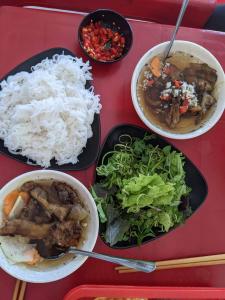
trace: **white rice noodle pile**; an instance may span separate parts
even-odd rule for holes
[[[87,81],[92,79],[89,62],[85,63],[81,59],[61,54],[63,55],[56,55],[51,59],[47,58],[32,68],[32,73],[21,72],[7,78],[7,80],[0,83],[1,88],[0,95],[0,138],[4,140],[4,145],[8,148],[11,153],[18,153],[36,162],[36,164],[46,167],[50,167],[50,160],[54,158],[58,165],[69,163],[76,164],[78,161],[78,156],[86,145],[87,139],[93,136],[91,125],[93,121],[95,113],[100,113],[101,106],[99,102],[99,96],[94,94],[93,86],[89,89],[85,89],[85,85]]]

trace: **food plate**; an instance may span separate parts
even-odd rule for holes
[[[98,114],[95,114],[94,120],[92,126],[93,136],[87,140],[86,148],[84,148],[83,152],[79,155],[78,159],[79,161],[74,165],[70,163],[62,165],[56,164],[55,160],[51,160],[51,165],[48,169],[62,170],[66,171],[73,170],[79,170],[88,168],[92,164],[94,163],[97,157],[99,149],[100,139],[100,118]],[[8,76],[13,75],[19,72],[24,71],[29,72],[31,71],[31,67],[39,63],[47,57],[52,58],[56,54],[63,54],[67,55],[76,56],[72,52],[64,48],[53,48],[42,52],[30,58],[19,65],[12,70],[0,80],[6,80]],[[0,152],[14,159],[27,164],[27,158],[19,154],[11,154],[8,150],[4,145],[4,141],[0,139]],[[91,82],[89,80],[86,84],[86,88],[89,88],[91,86]]]
[[[208,190],[207,184],[203,176],[194,164],[183,154],[185,160],[184,169],[186,176],[185,183],[192,189],[188,197],[188,202],[191,209],[191,214],[185,218],[185,222],[194,212],[196,212],[201,205],[205,200]],[[97,167],[101,165],[102,159],[106,153],[113,150],[115,145],[119,143],[119,139],[121,135],[129,135],[132,137],[143,138],[147,133],[151,134],[152,132],[143,128],[134,125],[128,124],[123,124],[125,125],[120,125],[112,129],[108,135],[101,149],[97,163]],[[162,138],[156,135],[156,138],[148,140],[147,143],[161,148],[170,145],[172,149],[181,152],[171,144]],[[137,242],[135,239],[130,242],[124,241],[118,242],[114,245],[109,247],[116,248],[127,248],[137,246]],[[153,240],[162,236],[175,229],[179,225],[172,228],[167,232],[163,232],[157,231],[155,237],[146,237],[142,242],[142,244]],[[101,178],[96,172],[95,177],[95,183],[100,183]],[[105,230],[104,224],[100,224],[100,237]],[[185,209],[185,203],[180,206],[181,210]]]

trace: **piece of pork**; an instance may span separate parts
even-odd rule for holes
[[[78,203],[74,205],[71,205],[70,207],[70,211],[67,217],[68,220],[81,221],[88,217],[88,213],[87,210],[86,210]]]
[[[63,183],[55,181],[53,184],[58,194],[59,199],[61,204],[73,204],[80,203],[80,199],[78,193],[68,185],[65,183]]]
[[[171,106],[169,110],[167,116],[166,114],[165,120],[167,124],[170,128],[175,128],[177,124],[178,124],[180,120],[179,103],[178,101],[173,101],[171,104]]]
[[[216,99],[211,95],[205,92],[203,95],[201,103],[202,110],[203,114],[206,113],[206,112],[208,109],[209,108],[216,102]]]
[[[38,186],[47,192],[48,203],[49,202],[55,204],[62,204],[58,196],[58,194],[54,184],[53,185],[54,181],[50,180],[44,181],[45,180],[38,182]]]
[[[48,215],[49,216],[55,215],[60,221],[63,221],[65,219],[69,212],[69,207],[66,207],[64,206],[51,203],[48,202],[48,199],[47,192],[38,186],[31,190],[30,192],[32,197],[44,208]]]
[[[155,87],[147,87],[146,91],[145,92],[145,102],[150,106],[156,108],[156,107],[160,107],[161,103],[160,96],[161,92],[163,89],[164,88],[160,89],[159,89]]]
[[[77,223],[71,220],[70,221],[66,221],[62,223],[57,223],[52,226],[50,231],[51,243],[54,245],[58,245],[64,247],[75,246],[78,244],[81,234],[81,230],[82,230],[81,226],[78,221]]]
[[[209,82],[208,81],[201,78],[199,78],[195,76],[188,76],[190,75],[186,76],[185,80],[190,84],[195,84],[196,88],[197,91],[201,93],[205,91],[209,92],[213,90],[213,85]]]
[[[34,181],[27,181],[29,182],[25,182],[20,188],[20,190],[25,192],[29,192],[37,186],[37,182],[36,184]]]
[[[213,90],[213,85],[208,81],[204,79],[198,78],[200,79],[196,79],[195,83],[196,85],[196,89],[201,92],[209,92]]]
[[[195,83],[197,88],[200,92],[208,91],[208,92],[213,90],[217,79],[217,74],[215,70],[211,68],[206,64],[191,63],[189,67],[184,70],[184,76],[185,80],[189,83]]]
[[[199,78],[202,78],[208,81],[212,84],[214,85],[217,79],[217,75],[216,70],[213,69],[206,64],[202,64],[192,63],[191,65],[190,63],[190,68],[197,71],[197,74]]]
[[[198,124],[201,122],[204,116],[208,110],[216,101],[216,99],[211,95],[206,92],[204,92],[202,97],[201,104],[201,110],[199,110],[199,112],[196,117],[195,123]]]
[[[199,105],[191,107],[190,106],[189,110],[192,114],[196,114],[202,111],[202,107]]]
[[[57,256],[63,252],[65,252],[68,247],[73,246],[78,246],[80,240],[81,234],[81,227],[79,223],[80,222],[75,222],[70,220],[62,223],[55,223],[51,228],[48,236],[42,240],[33,240],[33,242],[37,245],[37,249],[39,253],[42,257],[52,257]]]
[[[33,221],[37,224],[47,223],[51,222],[51,216],[48,215],[44,209],[36,200],[31,198],[27,206],[24,207],[19,217],[20,219],[24,219],[29,221]]]
[[[176,67],[176,66],[171,64],[170,67],[170,72],[169,77],[170,75],[171,80],[183,80],[183,72]]]
[[[14,220],[6,221],[4,225],[4,226],[0,228],[0,235],[19,235],[30,238],[31,239],[41,239],[45,238],[48,234],[52,224],[36,224],[33,222],[25,220],[19,219],[12,219]]]

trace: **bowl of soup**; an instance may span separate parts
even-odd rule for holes
[[[168,42],[157,45],[145,53],[138,62],[133,73],[131,84],[131,92],[133,104],[137,113],[145,125],[157,133],[168,138],[181,139],[190,139],[201,135],[211,129],[219,120],[223,113],[225,105],[225,79],[223,69],[218,61],[208,50],[197,44],[191,42],[190,41],[175,41],[168,58],[164,62],[163,55]]]
[[[1,188],[0,195],[0,267],[9,274],[26,282],[41,283],[55,281],[63,278],[75,271],[86,261],[87,257],[81,256],[77,256],[66,252],[70,246],[89,251],[93,249],[97,238],[99,225],[97,209],[94,201],[91,195],[87,189],[79,180],[65,173],[51,170],[40,170],[25,173],[13,179]]]

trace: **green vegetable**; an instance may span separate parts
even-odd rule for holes
[[[123,239],[125,233],[126,233],[130,226],[129,221],[120,217],[120,214],[118,210],[111,204],[110,203],[107,207],[107,214],[108,218],[107,223],[107,227],[105,235],[106,240],[110,245],[114,245],[115,244],[122,239]]]
[[[104,227],[103,237],[111,246],[120,241],[136,241],[139,245],[145,237],[154,236],[159,232],[166,232],[183,221],[188,212],[190,215],[190,210],[189,206],[185,211],[178,210],[183,197],[187,197],[191,190],[185,183],[184,158],[182,153],[171,150],[170,146],[160,148],[148,143],[149,139],[154,139],[154,135],[146,136],[142,139],[136,138],[132,138],[127,135],[120,136],[120,143],[115,146],[113,151],[107,153],[102,159],[102,163],[97,169],[97,173],[101,178],[99,182],[92,187],[92,194],[96,202],[100,220]]]
[[[147,176],[141,174],[137,177],[131,177],[133,178],[123,180],[123,187],[120,193],[116,194],[117,198],[121,200],[122,204],[121,203],[122,208],[128,208],[128,212],[139,212],[141,208],[147,207],[151,207],[151,205],[170,205],[173,200],[174,194],[175,192],[173,184],[169,183],[164,183],[163,179],[157,174]]]

